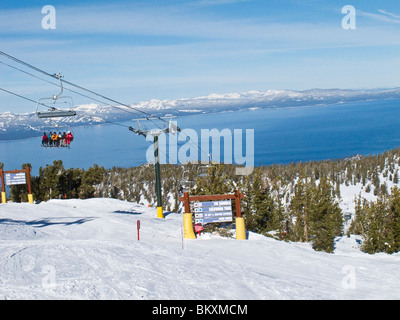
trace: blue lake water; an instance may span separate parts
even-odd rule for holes
[[[352,103],[324,106],[250,110],[236,112],[182,116],[177,118],[178,126],[184,129],[194,129],[200,138],[200,129],[236,129],[254,129],[254,162],[255,166],[279,163],[284,164],[292,162],[342,158],[358,154],[375,154],[400,146],[400,99]],[[95,163],[106,168],[137,166],[148,162],[145,156],[153,142],[146,141],[144,137],[136,135],[124,127],[109,124],[73,128],[75,138],[71,149],[57,148],[41,148],[41,137],[20,140],[0,141],[0,162],[5,163],[4,170],[19,169],[23,163],[32,163],[33,174],[37,174],[40,166],[44,167],[56,160],[62,160],[66,168],[88,168]],[[136,127],[136,123],[127,122],[122,124]],[[179,142],[178,149],[187,142]],[[242,154],[246,154],[244,145]]]

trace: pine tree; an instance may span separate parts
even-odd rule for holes
[[[368,201],[365,199],[361,199],[360,195],[356,201],[356,215],[351,227],[350,231],[356,234],[361,234],[363,237],[363,243],[361,247],[362,251],[372,254],[379,252],[392,253],[400,251],[400,192],[398,188],[394,187],[388,196],[381,194],[376,201]]]
[[[39,170],[42,175],[43,176],[39,176],[41,183],[43,183],[44,193],[44,200],[54,199],[55,198],[59,198],[61,193],[60,192],[59,177],[66,171],[61,160],[55,160],[52,165],[47,165],[43,170]]]
[[[314,186],[314,182],[304,182],[307,178],[300,177],[298,183],[296,184],[294,196],[292,198],[289,207],[290,215],[293,225],[290,229],[292,233],[288,233],[289,239],[294,241],[307,242],[309,241],[309,214],[311,206],[312,194],[312,189]]]
[[[256,232],[265,234],[269,232],[278,228],[279,226],[278,207],[277,207],[273,198],[271,194],[268,186],[264,186],[262,179],[260,170],[256,169],[254,173],[250,191],[251,197],[249,202],[250,206],[250,212],[246,214],[246,224],[248,229]]]
[[[84,199],[90,198],[94,197],[95,190],[94,186],[100,184],[106,171],[104,167],[100,167],[96,164],[94,164],[94,166],[83,172],[81,181],[81,185],[78,188],[78,190],[79,198]]]
[[[393,182],[394,184],[398,184],[398,169],[396,169],[396,170],[393,177]]]
[[[366,221],[365,210],[363,210],[366,202],[366,200],[361,198],[361,194],[354,200],[355,204],[355,217],[352,221],[349,228],[349,233],[352,233],[358,235],[362,235],[365,239],[365,229]]]
[[[394,253],[400,251],[400,191],[397,187],[393,187],[391,193],[391,203],[389,209],[389,224],[388,228],[390,231],[390,241],[389,239],[390,247],[388,253]]]
[[[70,168],[59,175],[58,183],[59,187],[59,191],[62,198],[78,198],[79,194],[78,190],[81,185],[82,178],[82,174],[83,170]]]
[[[385,251],[385,238],[384,234],[385,226],[385,218],[387,215],[387,200],[381,196],[374,202],[365,203],[363,208],[365,220],[363,228],[364,230],[365,238],[362,247],[362,251],[369,253],[373,253]]]
[[[225,173],[225,164],[220,164],[216,165],[211,165],[208,169],[207,176],[203,177],[197,177],[196,182],[195,195],[225,194],[234,192],[232,186],[229,182],[230,181],[229,176]]]
[[[332,186],[326,178],[322,178],[319,184],[319,186],[313,189],[313,202],[311,207],[310,216],[311,231],[313,236],[312,241],[312,247],[316,250],[328,252],[333,252],[334,248],[334,238],[342,233],[343,222],[342,213],[338,203],[335,200],[332,194]]]

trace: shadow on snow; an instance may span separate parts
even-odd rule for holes
[[[82,224],[86,222],[91,221],[95,219],[94,217],[78,218],[62,217],[59,217],[55,218],[47,218],[38,220],[26,221],[22,220],[4,219],[0,219],[0,224],[23,224],[39,228],[42,228],[47,226],[56,225],[63,225],[67,226],[72,225],[77,225]]]

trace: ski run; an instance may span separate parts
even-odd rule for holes
[[[361,238],[353,236],[336,238],[334,254],[314,251],[310,244],[279,241],[248,231],[248,240],[236,240],[233,233],[232,239],[213,234],[203,234],[192,241],[182,237],[182,215],[178,213],[165,213],[165,219],[156,218],[155,209],[115,199],[96,198],[87,200],[53,200],[38,204],[16,203],[0,204],[0,299],[27,300],[46,299],[72,299],[97,300],[102,299],[129,300],[198,300],[256,300],[277,299],[281,300],[370,299],[400,299],[400,254],[366,254],[359,250]],[[137,225],[140,219],[139,240]]]

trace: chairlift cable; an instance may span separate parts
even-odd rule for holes
[[[37,101],[16,93],[5,89],[0,87],[0,90],[10,94],[26,100],[36,104],[37,102]],[[110,121],[105,119],[101,119],[106,123],[121,126],[127,128],[131,127],[126,125],[125,125],[115,122]],[[48,107],[50,107],[45,104],[41,103],[43,106]],[[92,117],[92,115],[88,115],[86,116]],[[164,154],[168,157],[168,156],[165,152]],[[159,151],[163,152],[162,150]]]
[[[5,89],[0,87],[0,90],[7,93],[18,97],[33,103],[37,104],[37,101],[11,91]],[[115,122],[110,121],[105,119],[102,119],[104,122],[109,124],[116,125],[127,128],[130,128],[130,126],[125,125]],[[166,155],[166,157],[169,157],[169,155],[161,149],[158,150]],[[50,108],[51,107],[47,105],[42,103],[38,103],[46,107]],[[92,115],[86,114],[84,114],[90,117],[92,117]],[[145,141],[148,141],[150,145],[151,143],[151,142],[147,140]],[[192,141],[193,145],[195,145]],[[198,148],[200,147],[198,146],[197,146]]]
[[[60,85],[42,78],[35,75],[26,71],[6,63],[0,60],[0,64],[2,64],[13,69],[23,73],[37,79],[53,85],[59,87],[60,87]],[[109,106],[107,103],[105,102],[89,96],[82,93],[69,88],[64,88],[64,90],[66,90],[81,96],[100,103],[104,105]],[[138,112],[135,112],[124,109],[117,106],[110,106],[111,107],[121,110],[121,111],[135,115],[138,115]]]
[[[0,88],[0,90],[9,94],[13,95],[31,102],[37,104],[37,101],[34,100],[24,96],[8,90],[4,89],[5,88]],[[105,122],[111,124],[122,126],[128,128],[129,128],[129,126],[117,123],[118,122],[113,122],[108,120],[102,119]],[[51,108],[53,108],[43,103],[38,103],[46,107]],[[92,116],[88,114],[83,114],[89,117],[93,117]]]
[[[112,101],[118,104],[128,107],[128,108],[136,111],[137,112],[132,112],[117,106],[110,106],[125,112],[136,115],[140,112],[152,117],[153,115],[137,109],[109,98],[105,97],[90,90],[61,79],[60,79],[59,75],[55,74],[51,74],[34,66],[14,57],[7,54],[1,51],[0,50],[0,54],[16,62],[24,65],[32,69],[42,73],[46,75],[64,82],[91,93],[104,98],[107,100]],[[60,85],[54,83],[43,79],[36,76],[30,73],[13,66],[12,66],[0,61],[2,64],[19,71],[36,78],[59,87]],[[83,96],[87,98],[101,103],[106,105],[108,104],[103,102],[105,101],[101,101],[92,97],[88,96],[71,89],[63,88],[77,94]],[[160,128],[153,120],[149,120],[152,122],[158,127]],[[156,117],[160,120],[166,122],[166,121],[159,117]]]
[[[126,107],[146,115],[150,117],[153,117],[153,115],[141,110],[120,102],[111,98],[105,96],[99,93],[95,92],[91,90],[78,85],[66,80],[62,80],[63,82],[76,88],[80,89],[107,100]],[[0,55],[1,55],[16,62],[34,70],[43,74],[50,77],[58,79],[57,74],[51,74],[45,71],[30,64],[10,55],[2,51],[0,51]],[[155,117],[162,121],[166,122],[168,122],[160,117]],[[109,106],[112,107],[114,106]]]
[[[88,89],[65,80],[60,80],[65,83],[74,87],[80,89],[107,100],[126,107],[146,115],[149,117],[153,117],[153,115],[141,110],[135,108],[123,103],[119,102],[118,101],[100,94]],[[0,50],[0,55],[1,55],[16,62],[34,70],[52,78],[59,79],[56,74],[51,74],[45,71],[30,64],[8,54]],[[32,100],[13,93],[9,92],[10,93],[21,97],[30,101],[34,101]],[[156,116],[156,118],[164,122],[168,122],[168,121]],[[80,94],[70,89],[66,89],[78,94]],[[85,95],[81,94],[86,97],[94,100],[96,100]],[[115,106],[109,106],[114,107],[119,109],[124,110]],[[28,72],[22,71],[23,72],[30,75]],[[57,84],[50,82],[51,83],[58,86]],[[18,68],[14,67],[13,68],[18,70]],[[198,145],[197,148],[201,148]],[[201,153],[204,152],[200,150]],[[8,92],[5,89],[4,91]],[[151,121],[154,123],[152,119]],[[109,122],[112,123],[114,122]]]
[[[16,93],[5,89],[4,88],[0,88],[0,90],[13,95],[21,98],[34,103],[37,104],[37,101],[34,100],[29,98]],[[39,103],[39,104],[48,108],[54,108],[52,107],[51,107],[43,103]]]
[[[53,77],[54,79],[54,75],[51,74],[32,65],[14,57],[5,53],[6,52],[0,51],[0,55],[1,55],[18,63],[26,66],[26,67],[30,68],[47,76]]]

